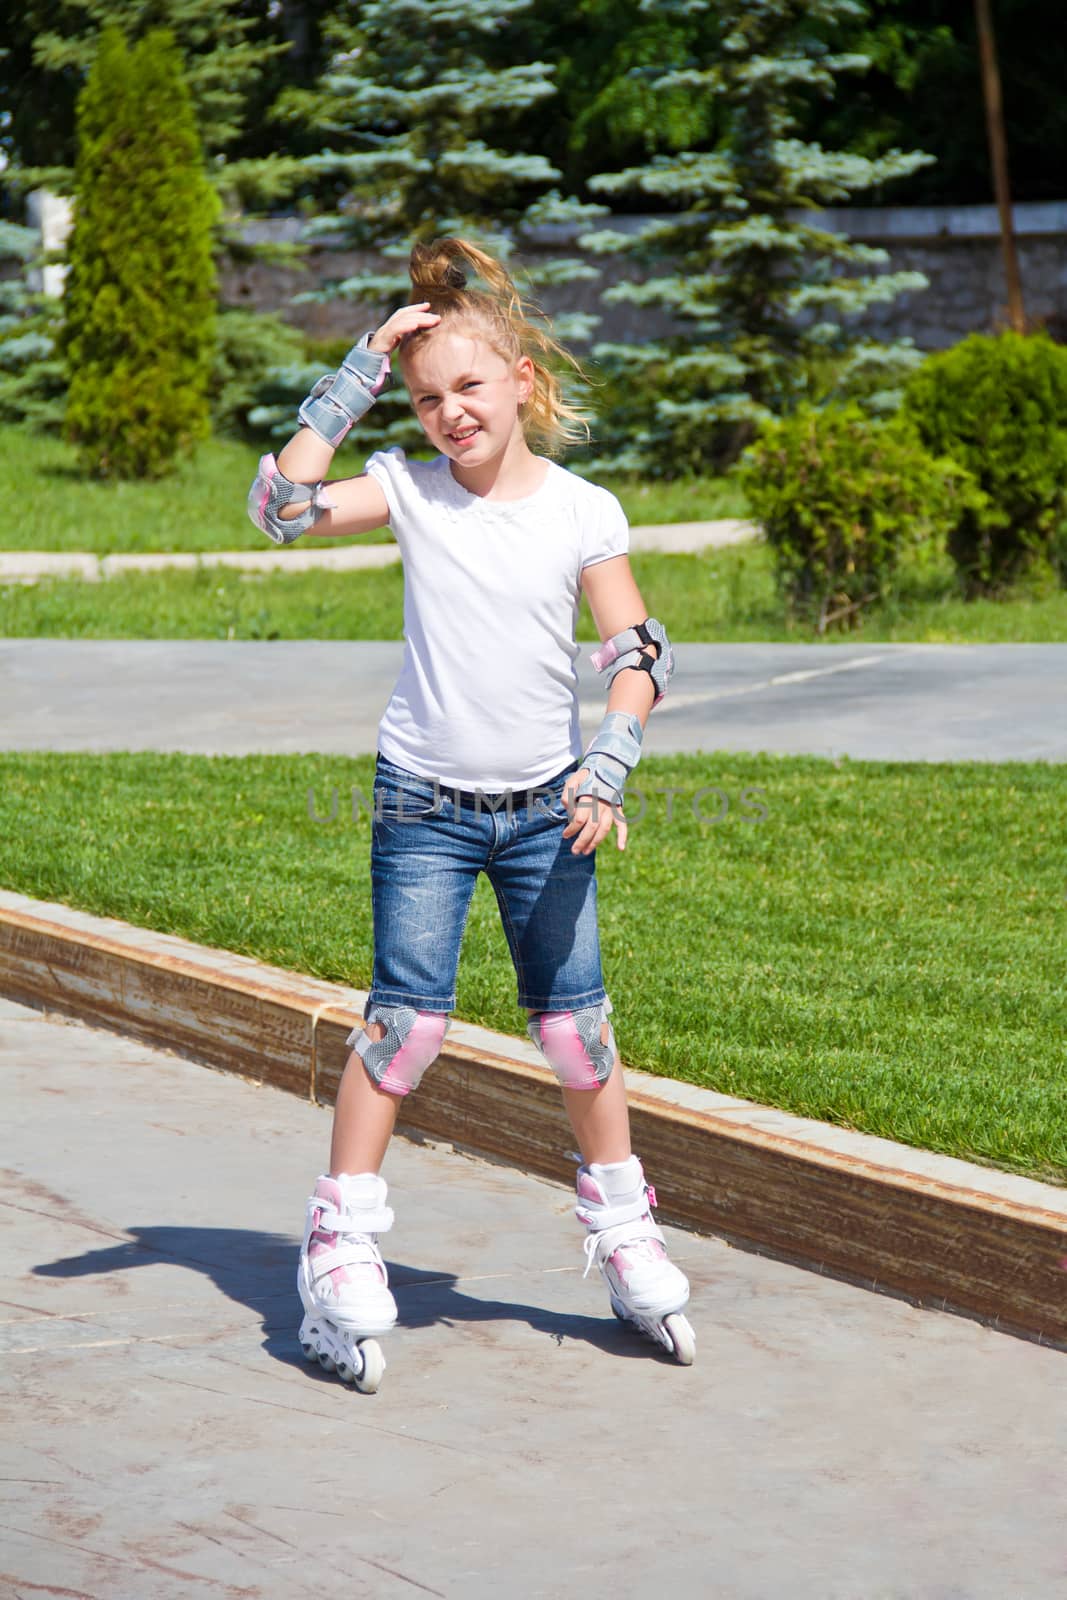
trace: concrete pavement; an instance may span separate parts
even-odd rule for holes
[[[678,644],[670,692],[646,725],[643,750],[657,754],[716,750],[813,754],[875,760],[1067,760],[1067,645],[840,644]],[[239,754],[266,752],[374,753],[379,722],[401,665],[402,641],[92,641],[0,638],[0,749],[159,750]],[[592,645],[585,643],[577,664],[583,735],[592,736],[603,717],[605,687],[588,660]]]
[[[0,1594],[86,1596],[96,1600],[189,1600],[190,1596],[484,1597],[637,1596],[658,1590],[682,1600],[1049,1600],[1067,1585],[1062,1509],[1067,1482],[1067,1401],[1061,1353],[673,1229],[671,1249],[690,1277],[698,1364],[683,1370],[614,1324],[600,1280],[584,1280],[570,1187],[398,1138],[385,1162],[398,1222],[383,1240],[401,1313],[380,1394],[360,1397],[300,1359],[293,1273],[307,1187],[325,1158],[329,1112],[120,1037],[0,1001],[0,1060],[5,1080],[3,1385],[6,1392]]]

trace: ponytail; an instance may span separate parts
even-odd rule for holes
[[[475,327],[505,361],[514,362],[526,355],[534,364],[534,389],[520,411],[525,436],[551,456],[561,455],[566,447],[589,440],[591,436],[586,412],[565,402],[561,383],[550,363],[564,361],[586,382],[590,381],[579,362],[549,335],[543,314],[532,302],[524,301],[508,272],[498,260],[463,238],[443,237],[428,243],[416,243],[410,253],[409,266],[413,302],[424,302],[445,321]],[[401,358],[414,344],[430,335],[435,329],[419,329],[404,338],[400,352]],[[530,312],[544,320],[545,327],[531,320]],[[476,286],[469,286],[472,275],[479,280]]]

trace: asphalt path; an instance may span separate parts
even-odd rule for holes
[[[867,760],[1067,762],[1067,645],[841,644],[679,644],[669,693],[648,721],[643,748],[650,753],[733,751],[811,754]],[[240,754],[266,752],[374,753],[380,719],[400,668],[403,646],[400,641],[135,641],[0,639],[0,749],[147,750]],[[595,731],[604,712],[605,692],[584,644],[578,667],[583,734]]]
[[[1067,1590],[1067,1390],[1062,1352],[674,1228],[665,1232],[691,1283],[697,1362],[685,1369],[615,1323],[599,1276],[582,1277],[581,1229],[573,1214],[573,1168],[562,1151],[558,1183],[397,1137],[383,1167],[397,1221],[381,1239],[400,1311],[379,1393],[361,1397],[300,1357],[295,1269],[307,1193],[327,1154],[329,1111],[115,1035],[0,1000],[0,1069],[6,1089],[0,1164],[0,1350],[0,1596],[83,1600],[344,1599],[549,1600],[662,1595],[681,1600],[1053,1600]]]

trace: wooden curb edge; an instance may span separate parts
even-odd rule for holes
[[[925,1303],[979,1317],[1001,1329],[1067,1348],[1067,1191],[628,1070],[626,1074],[634,1143],[653,1182],[660,1177],[659,1219],[707,1232]],[[211,1066],[330,1105],[348,1054],[346,1036],[362,1020],[365,992],[112,919],[0,890],[0,995],[121,1032]],[[566,1154],[574,1143],[555,1079],[530,1045],[454,1022],[437,1063],[402,1109],[399,1131],[447,1142],[563,1182],[574,1174]]]

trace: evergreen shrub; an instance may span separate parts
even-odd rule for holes
[[[78,102],[78,152],[75,173],[75,220],[69,247],[61,349],[69,376],[66,430],[84,469],[98,476],[151,478],[163,475],[209,431],[208,393],[215,338],[216,278],[212,256],[213,228],[220,206],[204,172],[202,150],[178,53],[168,30],[153,30],[129,50],[119,29],[103,32],[96,60]]]
[[[888,598],[902,548],[943,540],[958,518],[960,505],[980,497],[969,474],[950,459],[931,457],[906,419],[873,420],[856,402],[824,408],[801,407],[786,417],[769,421],[734,470],[775,557],[776,581],[790,620],[809,622],[820,635],[834,624],[856,627],[864,607]]]
[[[969,470],[984,494],[963,504],[947,540],[966,597],[1000,594],[1041,554],[1062,570],[1063,526],[1067,517],[1067,351],[1044,333],[1022,335],[1006,330],[996,335],[972,334],[951,349],[928,357],[907,382],[903,409],[931,451],[950,456]]]

